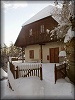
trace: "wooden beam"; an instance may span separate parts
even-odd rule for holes
[[[41,55],[40,53],[41,57],[41,64],[42,62],[42,45],[40,45],[41,51]]]
[[[23,51],[24,49],[22,46],[22,63],[24,63]]]
[[[39,45],[45,45],[45,43],[39,43]]]

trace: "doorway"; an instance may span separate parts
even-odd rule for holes
[[[59,47],[55,48],[50,48],[49,51],[50,59],[50,63],[59,63]]]

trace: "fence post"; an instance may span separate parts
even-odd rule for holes
[[[55,85],[56,83],[57,78],[57,74],[56,63],[55,65]]]
[[[19,78],[19,70],[17,65],[16,70],[16,79]]]
[[[9,61],[10,65],[10,71],[12,72],[14,79],[15,77],[15,69],[14,65],[10,62]]]
[[[40,80],[44,80],[42,78],[42,65],[41,63],[40,72]]]
[[[66,63],[64,64],[65,68],[65,78],[67,76],[66,67]]]
[[[8,83],[9,87],[13,92],[14,90],[12,88],[11,84],[10,83],[9,79],[8,78]]]
[[[38,78],[39,76],[39,71],[40,69],[38,65],[38,67]]]
[[[15,80],[15,68],[13,64],[13,74]]]

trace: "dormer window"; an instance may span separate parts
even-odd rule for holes
[[[40,28],[41,33],[44,33],[44,25],[41,25]]]
[[[29,30],[29,35],[32,36],[32,29]]]

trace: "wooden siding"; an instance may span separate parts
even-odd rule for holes
[[[56,37],[53,37],[53,40],[51,40],[50,36],[51,35],[47,33],[46,30],[47,29],[51,30],[55,28],[58,24],[51,16],[49,16],[47,17],[37,21],[24,26],[23,26],[17,39],[15,43],[15,46],[25,47],[26,46],[35,44],[44,43],[51,42],[49,41],[56,41]],[[41,33],[40,28],[41,25],[44,25],[44,33]],[[29,30],[32,29],[32,34],[30,37],[29,33]]]

